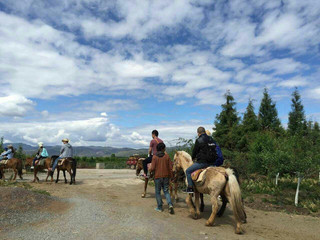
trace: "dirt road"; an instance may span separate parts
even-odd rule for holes
[[[175,215],[169,215],[166,208],[162,214],[154,211],[156,204],[154,197],[154,188],[150,186],[147,197],[143,200],[140,196],[142,192],[143,182],[135,177],[134,170],[90,170],[80,169],[77,173],[77,184],[69,186],[62,181],[57,184],[41,182],[40,184],[31,184],[35,188],[48,191],[51,195],[62,199],[69,204],[69,207],[45,220],[31,222],[27,219],[16,228],[12,228],[0,233],[0,239],[229,239],[243,239],[247,240],[256,239],[297,239],[320,240],[320,219],[306,216],[290,215],[285,213],[265,212],[247,208],[248,223],[243,226],[245,235],[234,235],[234,224],[232,211],[228,208],[223,218],[217,218],[214,227],[205,227],[205,222],[211,211],[211,206],[206,198],[206,207],[201,219],[195,220],[188,217],[188,211],[184,202],[185,194],[179,193],[181,201],[175,204]],[[24,181],[30,182],[32,175],[27,175]],[[40,175],[40,180],[45,179],[44,175]]]

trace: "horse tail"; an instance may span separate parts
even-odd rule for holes
[[[22,177],[22,173],[23,175],[22,171],[23,165],[21,160],[19,159],[18,161],[17,168],[19,176]]]
[[[73,159],[72,164],[72,168],[73,176],[74,180],[76,176],[77,160],[75,159]]]
[[[237,221],[245,221],[246,219],[245,213],[242,202],[241,192],[240,187],[237,180],[235,175],[234,174],[232,169],[228,168],[226,171],[228,178],[227,184],[230,190],[230,193],[231,197],[229,200],[233,210],[235,217]]]

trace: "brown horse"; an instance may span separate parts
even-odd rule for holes
[[[237,223],[235,233],[239,234],[242,233],[241,224],[243,222],[246,220],[245,212],[243,207],[241,195],[241,191],[237,180],[233,173],[233,170],[220,167],[212,167],[207,169],[207,171],[205,174],[205,178],[204,183],[200,185],[196,184],[195,189],[195,208],[192,199],[192,195],[188,194],[186,201],[189,208],[191,214],[194,219],[198,219],[200,216],[200,210],[199,203],[200,193],[209,194],[211,197],[212,208],[212,212],[210,217],[205,224],[208,226],[212,226],[214,222],[218,209],[218,196],[220,195],[228,200],[231,205]],[[173,170],[177,171],[181,169],[185,172],[193,163],[191,156],[187,152],[183,151],[178,151],[174,157],[174,163]]]
[[[64,175],[65,181],[66,184],[67,182],[65,171],[67,171],[70,175],[70,185],[75,184],[76,168],[76,160],[72,158],[65,158],[67,159],[62,159],[62,165],[58,165],[57,168],[57,176],[56,183],[58,183],[59,179],[59,174],[62,170]]]
[[[0,167],[0,175],[1,175],[3,180],[5,180],[4,171],[4,169],[9,169],[9,168],[13,169],[15,174],[13,180],[16,180],[17,174],[19,175],[20,179],[24,179],[22,177],[22,168],[23,166],[22,161],[21,159],[13,158],[9,160],[8,161],[6,164],[1,164]]]
[[[46,180],[45,179],[46,183],[50,175],[49,169],[51,165],[51,158],[46,158],[44,162],[44,165],[40,165],[38,164],[34,166],[34,178],[33,182],[39,182],[39,178],[37,177],[37,173],[42,170],[46,169],[48,170]],[[25,167],[29,166],[31,167],[33,163],[33,158],[29,158],[27,159],[26,160]],[[51,174],[51,182],[53,182],[53,177]]]

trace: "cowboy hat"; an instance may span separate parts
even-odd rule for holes
[[[65,138],[61,140],[63,141],[61,142],[69,142],[69,139]]]

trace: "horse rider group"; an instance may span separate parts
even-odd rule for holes
[[[162,140],[158,137],[160,133],[156,130],[152,130],[152,139],[149,146],[148,157],[143,161],[144,173],[144,178],[149,178],[148,171],[148,165],[151,164],[149,171],[155,171],[155,189],[157,204],[157,208],[154,210],[161,212],[162,210],[161,189],[163,190],[169,207],[169,212],[173,215],[173,208],[168,190],[169,186],[169,179],[173,177],[172,168],[172,162],[169,156],[166,152],[166,147]],[[190,194],[194,193],[194,184],[192,180],[191,174],[197,170],[206,168],[212,166],[221,166],[223,163],[223,158],[221,150],[217,143],[216,143],[208,130],[206,131],[204,127],[199,127],[197,130],[198,137],[193,148],[192,154],[192,158],[194,162],[186,171],[186,174],[188,185],[185,192]]]
[[[69,139],[66,138],[62,140],[63,145],[60,150],[60,154],[58,158],[56,158],[51,169],[50,167],[49,169],[52,173],[53,174],[57,166],[60,159],[69,158],[73,158],[73,149],[70,143],[69,144]],[[48,152],[41,141],[38,144],[39,147],[36,154],[35,158],[33,159],[33,163],[31,167],[33,169],[40,161],[42,159],[48,158],[49,156]],[[13,158],[15,151],[12,145],[8,145],[4,152],[0,154],[0,161],[3,160],[9,160]]]

